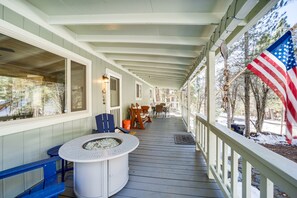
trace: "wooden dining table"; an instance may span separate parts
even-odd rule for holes
[[[169,113],[169,110],[170,106],[163,106],[163,112],[165,113],[165,117],[167,117],[167,113]],[[156,116],[156,106],[151,106],[151,107],[153,111],[153,117],[155,113]]]

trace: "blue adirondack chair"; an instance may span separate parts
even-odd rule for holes
[[[115,131],[115,129],[118,129],[124,133],[130,134],[129,133],[130,131],[125,129],[121,127],[115,127],[114,120],[114,116],[111,114],[103,113],[105,114],[100,114],[96,116],[95,116],[97,127],[97,132],[102,133],[116,132]]]
[[[40,182],[32,187],[26,190],[22,193],[15,197],[20,198],[40,198],[40,197],[44,198],[57,197],[60,193],[64,192],[65,188],[64,182],[58,182],[58,180],[56,168],[56,161],[61,159],[61,158],[57,156],[55,157],[54,157],[26,164],[5,170],[0,172],[0,180],[3,179],[30,171],[40,168],[43,168],[43,177],[44,179]]]

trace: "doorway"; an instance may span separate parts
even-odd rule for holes
[[[106,73],[109,79],[109,83],[107,84],[106,101],[106,112],[114,115],[115,126],[121,126],[122,114],[122,76],[119,74],[109,69],[106,69]]]

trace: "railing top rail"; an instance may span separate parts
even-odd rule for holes
[[[240,135],[220,124],[216,123],[214,125],[210,124],[210,130],[216,135],[224,142],[244,158],[263,174],[278,185],[284,190],[290,192],[291,195],[297,193],[297,163],[277,154],[262,146]],[[206,116],[201,114],[197,114],[196,118],[202,123],[207,126],[208,124]]]
[[[297,189],[297,163],[294,162],[284,157],[279,155],[260,145],[232,131],[224,126],[220,124],[216,123],[215,125],[210,125],[210,130],[214,133],[225,142],[233,149],[243,157],[248,160],[251,164],[267,177],[279,184],[280,178],[282,178],[282,183],[289,183]]]
[[[196,115],[198,120],[204,124],[207,125],[207,117],[205,115],[198,113]]]

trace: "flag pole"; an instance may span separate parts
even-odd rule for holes
[[[297,29],[297,23],[292,27],[291,26],[290,30],[293,31]]]
[[[282,105],[281,118],[281,135],[283,135],[283,129],[284,115],[284,108]]]
[[[245,67],[245,68],[234,76],[227,84],[228,85],[229,85],[235,80],[243,73],[247,70],[247,67]],[[292,31],[293,31],[297,29],[297,23],[289,29],[291,30]]]
[[[248,69],[247,68],[246,66],[243,70],[236,74],[237,75],[233,77],[227,84],[228,85],[229,85],[237,78]]]

